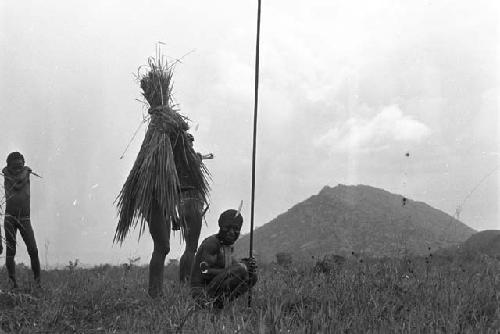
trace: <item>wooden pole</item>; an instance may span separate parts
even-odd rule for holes
[[[251,209],[250,232],[250,238],[249,257],[253,257],[253,241],[254,219],[255,195],[255,173],[256,151],[257,124],[259,88],[259,63],[260,41],[260,31],[261,9],[261,0],[258,0],[257,25],[256,44],[255,67],[255,78],[254,101],[254,112],[253,135],[252,165],[252,173],[251,196]],[[250,308],[252,299],[252,290],[249,291],[248,305]]]

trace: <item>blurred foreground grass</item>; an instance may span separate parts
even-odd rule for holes
[[[246,295],[219,313],[206,310],[194,310],[188,287],[177,283],[177,267],[167,267],[164,298],[152,301],[147,295],[147,267],[115,267],[104,265],[90,269],[54,270],[43,272],[43,291],[31,289],[31,273],[28,267],[19,266],[18,273],[21,290],[14,292],[9,291],[5,269],[0,270],[0,332],[33,333],[75,332],[96,333],[145,332],[168,333],[342,333],[390,332],[495,333],[500,330],[500,261],[485,257],[479,257],[466,261],[440,261],[430,258],[391,260],[353,260],[328,272],[315,273],[310,264],[299,264],[287,269],[271,265],[260,268],[260,279],[253,293],[252,307],[248,309]]]

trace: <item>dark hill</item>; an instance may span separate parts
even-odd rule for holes
[[[484,230],[476,233],[462,243],[452,246],[440,249],[434,253],[437,256],[445,257],[449,259],[473,260],[474,261],[478,259],[478,255],[487,255],[495,258],[500,259],[500,230]]]
[[[473,235],[463,243],[462,248],[468,251],[476,252],[486,254],[493,257],[500,257],[500,230],[486,230],[477,233]]]
[[[333,188],[326,186],[319,193],[296,205],[270,222],[256,229],[254,233],[254,247],[256,255],[264,262],[274,261],[276,252],[288,252],[293,254],[295,258],[309,259],[313,256],[317,257],[331,253],[347,255],[352,252],[365,254],[371,256],[400,256],[406,253],[420,255],[429,254],[429,248],[433,250],[457,244],[469,238],[475,231],[447,214],[424,203],[407,199],[400,195],[393,194],[382,189],[361,185],[353,186],[339,185]],[[236,254],[242,257],[248,255],[249,235],[243,235],[236,245]]]

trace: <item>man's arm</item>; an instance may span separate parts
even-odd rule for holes
[[[202,160],[209,159],[213,159],[214,157],[213,153],[208,153],[210,154],[202,155],[200,154]]]
[[[23,175],[21,179],[16,181],[13,185],[13,189],[17,191],[18,190],[22,189],[29,181],[29,174],[31,173],[31,169],[27,168],[22,172],[23,174]]]
[[[219,246],[215,243],[205,243],[200,246],[201,255],[200,262],[200,267],[203,277],[210,278],[219,274],[223,272],[224,268],[218,267],[217,262],[217,257],[219,250]]]

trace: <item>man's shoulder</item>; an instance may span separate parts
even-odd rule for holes
[[[23,167],[22,171],[18,173],[14,173],[10,171],[8,167],[7,166],[2,169],[2,173],[6,176],[10,177],[11,178],[16,178],[28,176],[32,171],[32,169],[30,167],[26,166]]]
[[[220,243],[218,239],[216,234],[214,234],[204,239],[200,246],[200,248],[203,247],[203,248],[207,247],[208,248],[219,247],[220,245]]]
[[[213,235],[212,235],[204,239],[202,243],[219,244],[219,241],[216,234],[215,234]]]

